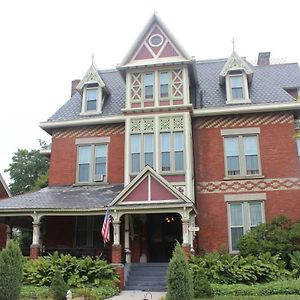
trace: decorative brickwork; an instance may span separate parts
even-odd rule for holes
[[[38,258],[40,253],[40,249],[38,245],[31,245],[30,248],[30,258],[32,259],[36,259]]]

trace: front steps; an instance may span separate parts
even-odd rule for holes
[[[132,263],[130,269],[129,275],[125,284],[125,290],[130,290],[155,291],[165,291],[167,284],[167,273],[168,263]]]

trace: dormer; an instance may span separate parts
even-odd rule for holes
[[[97,114],[101,114],[104,101],[105,94],[107,90],[104,82],[100,76],[93,61],[92,64],[81,81],[79,83],[76,89],[79,91],[82,96],[82,105],[81,114],[86,115]]]
[[[226,104],[236,104],[251,103],[249,92],[249,86],[251,82],[253,74],[252,70],[246,61],[242,58],[234,51],[233,52],[225,64],[219,76],[220,84],[225,86],[226,94]]]

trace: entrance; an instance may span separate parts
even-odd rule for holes
[[[172,252],[177,241],[182,244],[182,230],[181,219],[179,214],[147,214],[148,220],[148,246],[149,262],[169,262],[172,256]]]

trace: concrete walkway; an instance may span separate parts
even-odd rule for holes
[[[140,291],[123,291],[117,296],[115,296],[111,298],[108,299],[111,300],[145,300],[143,299],[152,300],[158,300],[161,298],[159,297],[165,296],[166,293],[164,292],[149,292],[152,294],[148,294],[146,298],[146,292]],[[152,295],[152,299],[151,296]]]

